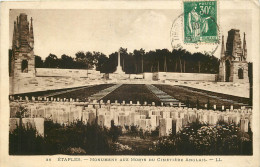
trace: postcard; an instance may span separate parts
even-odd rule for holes
[[[259,166],[259,52],[259,1],[186,0],[170,1],[71,1],[1,2],[1,133],[0,167],[37,166],[176,166],[180,167],[191,166],[221,166],[252,167]]]

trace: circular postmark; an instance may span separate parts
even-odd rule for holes
[[[192,53],[199,52],[209,55],[214,55],[218,48],[220,43],[220,29],[218,24],[217,24],[214,19],[213,22],[216,26],[217,30],[217,38],[216,42],[211,43],[209,42],[204,42],[200,40],[193,41],[192,43],[185,42],[184,37],[185,26],[183,22],[184,22],[184,13],[183,13],[178,16],[178,17],[174,19],[171,27],[170,36],[172,49],[184,49]]]

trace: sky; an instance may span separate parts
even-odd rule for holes
[[[26,13],[28,16],[28,21],[32,16],[33,20],[34,36],[35,41],[34,50],[35,55],[39,55],[44,59],[51,53],[56,55],[59,57],[64,54],[74,57],[76,52],[81,51],[99,51],[107,55],[108,55],[116,51],[121,47],[126,48],[130,53],[135,49],[143,48],[147,51],[166,48],[172,50],[170,32],[173,21],[181,14],[181,10],[175,9],[83,9],[78,10],[74,9],[45,10],[47,9],[21,10],[14,9],[16,10],[10,10],[9,19],[9,47],[11,48],[12,43],[13,25],[16,18],[21,13]],[[241,10],[221,9],[220,11],[219,24],[221,33],[225,36],[225,43],[226,41],[228,31],[233,28],[240,29],[241,39],[244,31],[247,34],[248,60],[251,61],[252,27],[251,10]],[[220,48],[219,46],[214,55],[219,58],[220,56]],[[192,52],[196,52],[196,50],[189,50]]]

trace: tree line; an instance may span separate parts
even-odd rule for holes
[[[219,59],[213,56],[205,54],[199,52],[195,53],[191,53],[183,49],[174,50],[170,51],[167,49],[159,49],[148,51],[147,52],[143,49],[135,50],[132,52],[128,52],[126,48],[120,48],[120,63],[124,71],[129,74],[131,73],[154,72],[158,71],[162,72],[166,72],[201,73],[218,73],[219,63]],[[73,69],[95,69],[103,73],[111,73],[115,71],[118,63],[118,51],[114,52],[109,55],[99,52],[89,52],[78,51],[74,57],[64,54],[59,58],[54,54],[50,53],[44,60],[39,56],[35,55],[35,68],[50,68]]]

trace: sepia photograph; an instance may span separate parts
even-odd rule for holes
[[[6,78],[8,101],[6,105],[8,109],[8,140],[5,144],[8,148],[8,157],[47,156],[43,161],[53,161],[54,155],[59,155],[58,161],[65,161],[59,157],[70,155],[72,161],[119,161],[118,155],[126,157],[125,161],[150,161],[151,156],[157,161],[176,161],[186,155],[185,161],[199,162],[222,161],[214,156],[253,157],[255,148],[255,136],[260,127],[253,125],[255,120],[254,115],[259,107],[254,98],[259,92],[259,72],[254,69],[259,68],[255,58],[259,56],[255,51],[255,40],[259,42],[254,33],[254,11],[249,8],[228,7],[216,0],[184,0],[175,2],[179,5],[173,8],[145,7],[136,8],[120,7],[68,8],[35,8],[30,6],[25,8],[9,7],[6,14],[8,25],[5,32],[8,37],[5,41],[8,48],[4,52],[8,52],[5,64],[8,79]],[[156,158],[158,156],[170,156],[170,159]],[[190,156],[201,156],[195,159]]]

